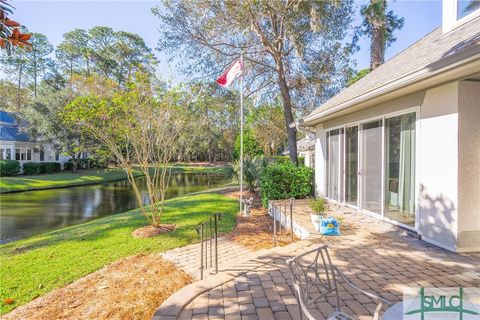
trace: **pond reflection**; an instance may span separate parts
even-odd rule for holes
[[[20,239],[51,230],[82,223],[93,219],[127,211],[137,207],[135,195],[127,180],[101,184],[66,188],[9,193],[0,195],[0,244]],[[166,199],[219,186],[229,182],[230,178],[222,174],[204,173],[179,173],[172,174],[166,195]],[[145,202],[149,202],[144,178],[138,178]]]

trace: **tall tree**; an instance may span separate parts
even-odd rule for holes
[[[144,41],[139,35],[122,31],[115,32],[112,28],[103,26],[96,26],[87,31],[82,29],[76,29],[64,34],[64,39],[57,48],[56,55],[62,69],[71,81],[74,74],[87,75],[94,73],[116,81],[123,86],[133,74],[138,71],[147,72],[152,72],[155,59],[151,51],[146,45]]]
[[[275,156],[280,149],[285,146],[287,139],[285,131],[283,128],[283,114],[281,106],[277,104],[266,104],[260,106],[251,113],[249,118],[251,123],[254,138],[259,143],[263,150],[264,154],[270,157]]]
[[[391,45],[396,39],[393,34],[395,30],[403,28],[405,18],[394,15],[393,11],[387,11],[387,0],[370,0],[370,3],[361,7],[361,14],[363,18],[363,22],[357,29],[354,39],[354,43],[357,41],[359,36],[366,35],[371,38],[371,46],[370,50],[371,58],[370,67],[372,70],[384,63],[385,57],[385,49]]]
[[[142,72],[152,71],[151,67],[154,63],[155,59],[151,51],[146,45],[143,39],[139,35],[123,31],[115,32],[116,42],[114,48],[114,57],[116,61],[117,67],[113,76],[117,79],[117,82],[123,85],[127,81],[138,71],[144,71]]]
[[[38,33],[32,33],[32,41],[31,39],[32,47],[25,51],[25,57],[27,61],[26,65],[26,69],[27,73],[31,79],[33,86],[33,90],[35,98],[37,95],[37,88],[40,81],[46,70],[48,65],[52,63],[49,57],[53,50],[53,46],[49,43],[48,39],[45,35]]]
[[[27,56],[26,50],[22,48],[17,48],[14,52],[10,54],[4,53],[0,56],[0,65],[2,65],[6,73],[10,79],[13,79],[16,85],[17,103],[16,108],[18,109],[21,107],[20,102],[21,100],[22,90],[24,87],[25,75],[28,61]]]
[[[71,81],[74,73],[83,74],[89,74],[89,49],[90,37],[86,31],[82,29],[75,29],[63,35],[64,40],[57,46],[56,53],[56,57],[60,66],[69,77],[69,81]]]
[[[297,164],[296,129],[289,126],[294,121],[293,108],[304,107],[312,107],[338,91],[345,83],[345,77],[349,72],[349,51],[342,44],[349,26],[352,21],[352,1],[301,1],[291,0],[269,1],[199,0],[193,2],[188,0],[164,0],[162,8],[154,8],[152,12],[161,19],[160,37],[160,49],[173,55],[183,63],[184,71],[191,75],[201,74],[212,79],[243,52],[247,71],[245,76],[248,94],[259,94],[262,98],[277,97],[279,90],[283,103],[284,127],[288,135],[288,145],[291,161]]]
[[[17,90],[17,85],[14,83],[7,80],[0,80],[0,109],[11,112],[19,112],[25,104],[29,102],[30,96],[28,90],[25,89]]]

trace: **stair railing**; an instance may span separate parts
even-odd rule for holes
[[[223,215],[222,213],[216,213],[203,222],[197,225],[196,228],[197,234],[200,238],[200,266],[199,268],[201,281],[204,277],[204,272],[208,267],[212,268],[214,265],[215,273],[218,273],[218,224],[221,219]]]

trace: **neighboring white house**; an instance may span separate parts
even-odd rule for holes
[[[63,169],[63,164],[68,161],[69,157],[60,155],[48,144],[42,145],[31,140],[27,134],[20,131],[17,121],[12,113],[7,112],[0,110],[0,159],[16,160],[20,162],[21,165],[26,162],[60,162]]]
[[[316,131],[315,160],[316,193],[336,203],[354,208],[374,217],[393,223],[417,233],[426,241],[456,252],[480,251],[480,10],[478,6],[471,12],[465,12],[467,1],[444,0],[443,26],[424,37],[322,105],[300,121],[300,127]]]
[[[315,158],[315,136],[310,134],[305,134],[307,135],[303,138],[297,141],[297,144],[298,156],[304,158],[304,166],[314,168]]]

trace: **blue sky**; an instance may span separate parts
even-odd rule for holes
[[[45,34],[54,46],[62,41],[62,34],[76,28],[88,29],[97,25],[111,26],[115,31],[121,30],[136,33],[143,37],[147,45],[154,49],[157,45],[159,34],[159,21],[151,12],[152,7],[158,5],[160,1],[125,0],[119,1],[96,1],[92,0],[76,1],[46,1],[34,0],[30,1],[16,0],[11,2],[16,8],[12,18],[27,26],[31,31]],[[403,29],[396,32],[397,41],[386,50],[386,59],[390,58],[433,30],[441,24],[441,0],[428,1],[424,0],[413,1],[409,0],[389,1],[389,6],[396,14],[405,18],[405,25]],[[164,79],[173,79],[178,82],[181,78],[176,74],[174,65],[170,66],[167,62],[167,58],[155,50],[155,53],[160,60],[160,72]],[[357,69],[362,69],[369,66],[369,39],[362,39],[360,43],[362,49],[353,56],[357,61]],[[355,2],[357,15],[356,24],[360,23],[360,18],[358,12],[361,5],[369,0],[360,0]]]

